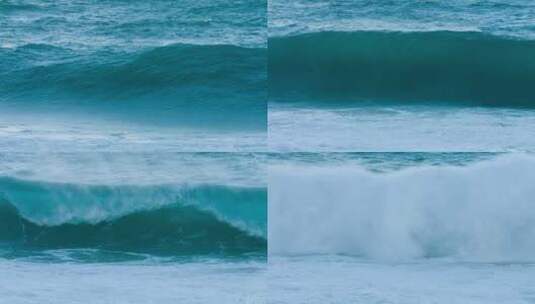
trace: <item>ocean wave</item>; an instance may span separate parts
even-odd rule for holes
[[[213,97],[219,97],[225,101],[237,96],[250,97],[265,91],[266,65],[266,49],[247,48],[230,45],[203,45],[176,44],[135,52],[115,52],[103,50],[86,55],[74,54],[58,47],[42,45],[27,45],[2,51],[0,55],[19,58],[9,66],[4,66],[1,71],[4,76],[0,82],[5,100],[29,100],[34,95],[46,100],[68,99],[99,100],[103,101],[148,98],[155,100],[172,98],[176,101]],[[53,62],[41,61],[37,63],[34,57],[36,48],[41,57],[61,59]],[[72,55],[65,59],[65,53]]]
[[[151,186],[118,186],[67,184],[19,180],[4,176],[0,181],[0,216],[2,224],[0,228],[0,241],[14,248],[43,250],[48,249],[94,248],[99,249],[169,255],[218,254],[228,255],[250,253],[263,254],[266,249],[266,194],[264,189],[230,187],[211,185],[190,187],[165,185]]]
[[[269,62],[268,66],[270,94],[276,97],[286,96],[294,94],[316,100],[369,100],[377,102],[405,103],[409,102],[426,103],[434,102],[491,106],[510,106],[533,107],[535,98],[531,85],[535,82],[535,58],[531,55],[535,49],[535,41],[495,36],[479,32],[462,32],[442,31],[420,32],[356,31],[352,32],[318,32],[291,36],[273,37],[269,39]]]
[[[535,177],[535,157],[527,155],[503,155],[495,158],[460,167],[443,166],[412,168],[386,173],[371,172],[355,165],[323,166],[290,166],[272,167],[270,176],[269,203],[269,249],[272,254],[281,255],[324,254],[345,254],[380,260],[407,260],[427,258],[450,258],[471,261],[495,262],[508,261],[533,261],[535,249],[535,217],[533,199],[535,192],[532,181]]]
[[[267,74],[266,69],[267,50],[241,47],[230,45],[200,45],[176,44],[134,52],[121,52],[101,50],[90,54],[81,54],[77,51],[45,45],[25,45],[10,49],[0,49],[0,70],[0,106],[6,107],[5,111],[20,113],[48,113],[52,116],[68,113],[88,113],[99,116],[111,116],[122,120],[163,125],[174,125],[213,128],[263,130],[266,126]]]

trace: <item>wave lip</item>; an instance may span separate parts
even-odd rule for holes
[[[535,95],[531,87],[535,80],[535,58],[531,55],[535,49],[535,41],[500,37],[478,32],[461,32],[443,31],[421,32],[357,31],[353,32],[320,32],[282,37],[269,38],[269,87],[274,96],[283,96],[293,93],[316,99],[369,100],[398,103],[414,102],[423,103],[431,102],[494,106],[512,106],[535,107]]]
[[[167,185],[157,186],[105,186],[49,183],[2,178],[0,182],[2,197],[0,205],[0,241],[17,250],[38,250],[88,248],[117,251],[144,253],[169,256],[210,255],[221,255],[225,256],[249,254],[264,255],[266,250],[265,229],[265,190],[253,188],[237,188],[220,186],[176,187]]]

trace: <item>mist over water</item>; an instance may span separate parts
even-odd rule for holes
[[[503,302],[522,303],[531,301],[533,293],[533,256],[534,248],[533,188],[530,182],[533,178],[535,159],[532,154],[510,153],[288,153],[269,167],[268,214],[269,271],[273,301],[299,303],[368,303],[372,302],[407,303],[426,301],[441,303],[499,303]]]

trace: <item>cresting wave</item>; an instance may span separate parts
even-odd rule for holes
[[[454,32],[450,31],[416,32],[357,31],[353,32],[321,32],[282,37],[269,38],[269,62],[268,66],[270,92],[276,96],[284,96],[290,93],[295,93],[320,100],[366,100],[397,103],[416,102],[429,102],[492,106],[535,107],[535,94],[531,86],[535,81],[535,41],[496,36],[479,32]]]
[[[301,167],[284,166],[271,168],[269,196],[269,248],[270,254],[281,255],[322,254],[345,254],[380,260],[406,260],[426,258],[450,258],[468,261],[499,262],[535,262],[535,189],[532,184],[535,177],[535,157],[523,155],[504,155],[494,159],[475,163],[462,167],[429,167],[413,168],[387,173],[374,173],[357,166]]]
[[[67,184],[27,181],[5,177],[0,179],[0,242],[14,248],[34,250],[88,248],[177,256],[207,254],[211,255],[266,254],[266,193],[264,189],[217,186],[178,187],[169,185],[151,186],[106,186]]]

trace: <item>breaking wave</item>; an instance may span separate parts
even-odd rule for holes
[[[271,171],[269,195],[269,249],[271,253],[284,255],[305,254],[348,254],[372,259],[397,260],[429,258],[453,258],[474,261],[535,261],[535,189],[532,184],[535,177],[535,157],[523,155],[506,155],[460,167],[454,166],[408,168],[394,172],[382,173],[368,171],[359,166],[289,166],[273,167]]]
[[[190,187],[166,185],[150,186],[115,186],[67,184],[27,181],[5,177],[0,179],[0,241],[14,248],[34,250],[88,248],[145,253],[161,255],[188,255],[211,254],[219,255],[248,254],[266,254],[266,189],[229,187],[212,185]]]

